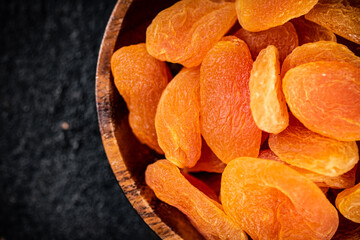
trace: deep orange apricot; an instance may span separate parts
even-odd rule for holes
[[[153,20],[146,32],[146,46],[149,53],[153,56],[161,60],[175,63],[179,63],[187,67],[199,66],[206,54],[216,42],[220,40],[223,35],[233,26],[236,21],[236,13],[234,3],[205,0],[183,0],[176,3],[172,6],[159,13]]]
[[[189,218],[191,222],[206,239],[239,239],[246,240],[247,236],[238,225],[233,222],[223,211],[214,200],[210,198],[187,181],[185,177],[181,174],[179,169],[169,161],[165,160],[160,160],[148,166],[145,173],[145,179],[148,186],[154,191],[156,196],[161,200],[177,208],[185,214]]]
[[[348,1],[338,0],[323,0],[316,4],[310,12],[305,15],[305,18],[329,29],[335,33],[345,38],[358,44],[360,44],[360,7],[350,5]]]
[[[158,104],[155,120],[155,126],[159,144],[165,154],[165,157],[176,165],[181,168],[186,167],[193,167],[199,159],[201,154],[201,145],[200,122],[199,118],[200,110],[200,71],[199,67],[191,68],[192,69],[183,68],[172,80],[165,89]]]
[[[296,166],[291,166],[291,168],[295,170],[315,183],[317,186],[322,187],[330,187],[334,189],[342,189],[352,187],[355,185],[355,182],[357,166],[356,164],[351,170],[345,173],[338,176],[334,176],[334,177],[324,175],[301,168],[295,167]]]
[[[320,61],[303,64],[289,70],[285,75],[283,79],[283,90],[286,101],[292,113],[309,129],[322,135],[342,141],[353,141],[360,140],[360,68],[356,67],[351,64],[345,62],[325,61]]]
[[[229,36],[218,42],[207,54],[201,66],[200,85],[201,107],[200,117],[201,133],[207,144],[220,160],[226,163],[235,158],[241,156],[251,156],[256,157],[259,151],[261,139],[261,131],[256,125],[251,114],[250,107],[249,80],[251,70],[253,62],[248,48],[245,42],[233,36]]]
[[[354,186],[355,184],[357,165],[356,165],[349,171],[341,175],[332,177],[324,175],[314,172],[301,168],[291,165],[281,160],[274,152],[269,149],[265,149],[260,151],[258,158],[265,159],[273,160],[287,165],[312,181],[320,188],[327,188],[331,187],[332,188],[339,189],[348,188]]]
[[[286,73],[289,69],[293,68],[302,64],[318,61],[333,61],[346,62],[360,68],[360,57],[357,56],[344,45],[335,42],[327,41],[317,41],[319,42],[309,43],[305,44],[294,49],[291,54],[286,57],[282,65],[281,72],[281,76],[284,77]]]
[[[238,18],[240,25],[247,30],[254,32],[261,31],[284,24],[291,19],[298,17],[305,14],[311,10],[318,0],[305,0],[301,1],[293,0],[274,0],[270,1],[256,0],[236,0],[235,5]]]
[[[351,188],[346,189],[337,195],[337,197],[335,203],[337,208],[343,216],[350,220],[354,222],[360,223],[360,183],[355,186]]]
[[[114,82],[118,91],[124,99],[129,110],[129,123],[133,132],[140,142],[147,144],[150,147],[160,153],[163,153],[158,144],[155,126],[155,115],[157,106],[161,95],[171,77],[169,70],[165,62],[160,61],[148,54],[144,43],[119,48],[112,56],[111,61],[111,68],[114,78]]]
[[[311,131],[306,128],[297,120],[293,116],[287,129],[278,134],[270,134],[269,139],[269,148],[283,161],[294,166],[301,168],[324,175],[334,177],[345,173],[351,170],[359,160],[358,148],[355,142],[346,142],[340,141],[326,137]]]
[[[286,24],[258,32],[252,32],[248,31],[243,28],[237,31],[234,35],[246,42],[249,48],[252,55],[253,59],[256,59],[260,51],[270,45],[274,45],[278,49],[279,53],[279,59],[281,64],[286,56],[291,53],[293,49],[294,49],[299,45],[298,38],[296,30],[291,22],[284,23]]]
[[[250,235],[251,239],[331,239],[337,229],[339,221],[337,211],[327,199],[322,191],[312,182],[294,170],[287,166],[278,162],[246,157],[240,157],[229,162],[222,175],[221,188],[221,199],[225,212]]]

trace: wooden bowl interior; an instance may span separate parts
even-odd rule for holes
[[[147,165],[163,157],[139,142],[131,131],[128,122],[128,110],[124,101],[115,88],[110,68],[110,60],[112,53],[123,46],[144,42],[146,29],[158,12],[174,4],[177,0],[156,0],[152,1],[144,0],[119,0],[115,7],[105,32],[99,55],[96,79],[96,96],[99,124],[104,147],[111,167],[123,191],[135,209],[149,226],[163,239],[190,239],[194,240],[203,238],[181,212],[157,199],[151,189],[145,184],[144,173]],[[335,234],[334,239],[350,239],[360,239],[360,226],[341,217],[340,230]]]

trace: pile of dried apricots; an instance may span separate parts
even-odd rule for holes
[[[360,186],[356,178],[357,164],[359,160],[358,144],[360,140],[360,58],[347,47],[360,48],[360,7],[358,3],[345,0],[273,0],[269,1],[255,0],[217,1],[213,0],[182,0],[158,14],[147,28],[146,42],[121,48],[114,53],[110,62],[116,87],[126,102],[129,110],[129,123],[134,133],[139,140],[167,158],[148,165],[145,175],[146,182],[159,199],[181,210],[206,239],[277,239],[332,239],[338,228],[340,214],[353,222],[360,223]],[[221,190],[212,188],[215,184],[195,178],[193,173],[203,171],[221,174]],[[180,64],[184,67],[173,77],[168,67],[169,62]],[[330,191],[337,196],[335,201],[330,201],[326,194]],[[343,38],[350,43],[346,46],[337,42],[337,38]]]

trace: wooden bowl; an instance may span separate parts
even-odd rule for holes
[[[133,134],[128,124],[128,110],[124,101],[115,87],[110,67],[110,60],[113,53],[122,46],[144,42],[146,29],[158,12],[174,4],[177,0],[119,0],[116,5],[108,22],[101,46],[98,61],[96,77],[96,100],[100,130],[103,143],[109,162],[119,184],[132,205],[143,219],[158,236],[163,239],[189,239],[193,240],[204,239],[181,212],[157,199],[152,191],[145,183],[144,174],[147,165],[163,157],[139,142]],[[341,217],[341,228],[334,237],[334,239],[360,239],[360,225],[348,221]]]
[[[109,162],[119,184],[132,205],[143,219],[158,236],[163,239],[204,239],[191,224],[183,214],[176,209],[158,200],[152,191],[145,183],[144,177],[146,166],[154,161],[163,157],[139,142],[133,134],[129,126],[128,119],[128,110],[124,101],[115,87],[110,68],[110,62],[113,52],[120,47],[141,42],[145,42],[145,36],[146,28],[160,10],[170,6],[177,1],[169,0],[137,0],[132,1],[126,0],[120,0],[117,3],[108,22],[101,46],[98,61],[96,77],[96,100],[98,115],[98,119],[103,143]]]

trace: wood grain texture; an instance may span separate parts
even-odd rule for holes
[[[176,209],[158,200],[155,196],[151,189],[146,186],[144,177],[144,173],[147,165],[162,157],[138,141],[131,131],[128,121],[128,110],[125,103],[115,88],[110,68],[110,60],[114,51],[123,46],[134,44],[145,41],[145,36],[146,28],[150,23],[152,18],[162,9],[171,5],[175,1],[138,1],[120,0],[116,4],[105,31],[99,54],[96,77],[96,99],[99,125],[103,143],[109,162],[119,184],[132,205],[142,218],[159,237],[163,239],[203,239],[183,214]]]

